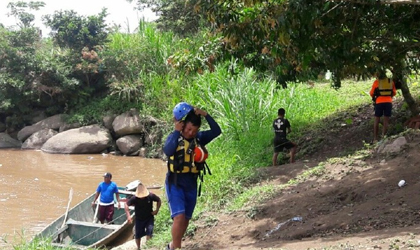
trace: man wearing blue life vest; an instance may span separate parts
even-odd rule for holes
[[[287,118],[286,120],[285,117],[285,109],[281,108],[279,109],[278,110],[278,116],[273,122],[273,129],[275,134],[274,143],[274,152],[272,160],[273,166],[277,166],[277,160],[279,153],[285,149],[290,149],[290,163],[294,163],[294,157],[296,152],[297,146],[297,144],[288,140],[287,138],[287,134],[292,132],[290,123]]]
[[[208,154],[204,146],[221,134],[221,129],[214,119],[205,111],[201,109],[193,107],[185,102],[181,102],[175,106],[173,111],[174,117],[175,129],[167,138],[163,150],[168,158],[168,171],[165,182],[165,189],[173,222],[171,231],[172,237],[172,241],[167,246],[167,250],[180,249],[182,238],[188,226],[194,210],[199,192],[197,186],[197,178],[202,179],[206,171],[210,171],[205,163],[205,160]],[[204,116],[210,127],[210,130],[203,131],[199,131],[201,124],[201,116]]]

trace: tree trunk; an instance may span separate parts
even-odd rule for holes
[[[416,102],[412,96],[408,87],[407,83],[407,79],[406,75],[410,73],[410,70],[408,69],[406,64],[404,60],[402,59],[395,65],[394,65],[392,73],[393,73],[394,82],[395,84],[395,80],[399,80],[401,84],[400,85],[401,91],[403,95],[405,102],[406,102],[411,113],[411,116],[415,116],[419,114],[419,113]],[[408,57],[405,54],[403,58],[404,58]]]
[[[407,85],[405,77],[401,78],[400,77],[401,83],[401,89],[404,99],[408,106],[410,111],[411,111],[412,116],[415,116],[419,114],[419,113],[416,102],[415,101],[413,98]]]

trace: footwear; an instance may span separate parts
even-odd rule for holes
[[[170,243],[168,243],[168,244],[165,248],[165,250],[181,250],[181,248],[171,249],[170,247]]]

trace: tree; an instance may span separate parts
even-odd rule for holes
[[[15,3],[11,2],[10,1],[7,7],[7,8],[11,9],[7,16],[13,16],[19,20],[18,26],[21,28],[26,28],[31,27],[34,25],[32,23],[35,19],[35,15],[29,12],[31,10],[39,10],[40,8],[45,6],[45,3],[41,1],[31,1],[29,2],[19,1]]]
[[[137,0],[137,7],[140,11],[147,7],[152,9],[159,17],[155,22],[157,23],[157,28],[163,31],[171,31],[181,37],[185,37],[197,33],[201,27],[207,27],[210,25],[208,23],[201,13],[198,3],[201,1],[197,0],[191,0],[187,1],[183,0]],[[127,0],[128,2],[132,2],[134,0]]]
[[[108,14],[105,8],[96,16],[90,16],[86,17],[78,15],[75,11],[71,10],[61,11],[56,11],[54,15],[47,15],[43,17],[44,24],[52,29],[52,36],[54,40],[60,47],[67,48],[80,52],[83,48],[87,47],[88,50],[92,50],[98,45],[102,45],[106,43],[108,34],[105,19]]]
[[[413,114],[417,114],[417,108],[406,84],[405,77],[413,71],[418,71],[420,67],[418,60],[420,53],[420,46],[418,42],[420,37],[420,22],[416,22],[420,16],[420,6],[407,4],[400,1],[375,1],[371,0],[359,1],[296,0],[292,1],[230,0],[232,1],[204,1],[200,3],[201,8],[205,10],[215,27],[215,32],[221,33],[225,37],[226,47],[235,55],[249,61],[256,66],[263,69],[274,70],[289,74],[290,70],[298,75],[305,73],[315,73],[321,69],[333,71],[333,86],[339,89],[342,79],[349,76],[369,77],[380,68],[384,68],[392,70],[395,76],[402,80],[402,93]]]
[[[103,45],[108,41],[108,30],[105,21],[107,14],[106,7],[97,15],[87,17],[78,15],[75,11],[71,10],[61,11],[57,12],[53,15],[47,15],[43,17],[44,23],[52,29],[52,36],[56,44],[60,47],[70,49],[72,54],[68,59],[75,66],[73,76],[80,80],[83,84],[84,88],[80,90],[86,97],[96,92],[102,90],[105,86],[105,82],[104,78],[105,72],[100,69],[102,60],[98,56],[98,52]]]

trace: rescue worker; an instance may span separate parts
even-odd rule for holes
[[[197,179],[202,177],[203,171],[206,171],[204,162],[206,157],[195,157],[196,148],[199,147],[203,149],[201,152],[207,153],[204,146],[221,134],[221,129],[214,119],[205,111],[199,108],[195,108],[185,102],[181,102],[175,106],[173,111],[174,117],[174,130],[167,138],[163,150],[168,158],[168,171],[165,182],[165,189],[171,215],[173,222],[171,231],[172,241],[167,245],[167,249],[180,249],[183,236],[186,231],[193,214],[199,192],[197,186]],[[199,131],[201,124],[201,115],[205,118],[211,129],[204,131]],[[194,160],[202,160],[198,163]]]
[[[392,111],[392,102],[393,98],[396,94],[396,90],[395,85],[392,79],[388,78],[387,77],[385,72],[386,71],[382,70],[377,73],[377,78],[374,82],[371,88],[370,93],[371,97],[374,102],[375,109],[374,110],[375,114],[374,115],[374,128],[373,141],[375,144],[378,140],[378,133],[380,120],[382,116],[384,116],[383,121],[382,132],[382,136],[385,136],[387,132]]]

